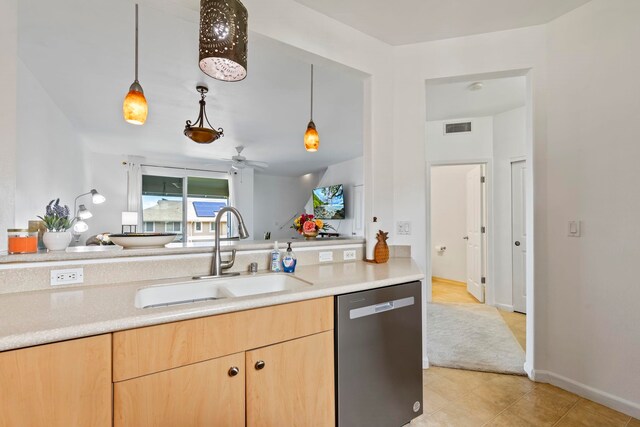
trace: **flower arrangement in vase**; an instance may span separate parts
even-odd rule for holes
[[[60,200],[56,199],[50,201],[46,207],[44,216],[38,216],[43,222],[46,228],[46,231],[43,236],[43,242],[49,251],[56,251],[65,250],[71,242],[72,236],[68,230],[71,228],[73,222],[70,218],[70,212],[68,206],[64,205],[60,205]]]
[[[329,224],[323,222],[322,220],[315,218],[313,214],[307,214],[305,213],[294,219],[293,225],[291,227],[308,240],[316,238],[320,231],[334,230],[334,228]]]

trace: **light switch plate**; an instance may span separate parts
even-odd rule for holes
[[[411,223],[408,221],[398,221],[397,223],[396,234],[399,235],[410,235],[411,233]]]
[[[580,237],[581,235],[581,221],[577,221],[573,220],[574,221],[569,221],[568,226],[568,236],[571,237]]]

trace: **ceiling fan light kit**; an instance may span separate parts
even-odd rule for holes
[[[131,85],[123,103],[123,118],[129,123],[137,125],[141,125],[145,123],[148,113],[148,105],[141,85],[138,80],[138,3],[135,6],[135,77],[134,81]]]
[[[208,88],[204,86],[197,86],[197,91],[201,94],[201,98],[199,102],[200,108],[198,117],[194,124],[189,120],[186,121],[184,132],[186,136],[195,142],[201,144],[209,144],[224,136],[222,127],[214,130],[208,119],[206,113],[206,104],[205,99]],[[205,127],[205,120],[209,127]]]
[[[201,0],[200,17],[199,48],[199,66],[202,71],[209,76],[219,80],[232,82],[243,80],[247,74],[248,17],[247,8],[238,0]]]

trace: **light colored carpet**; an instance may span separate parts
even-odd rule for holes
[[[429,363],[436,366],[472,370],[524,375],[525,353],[506,324],[496,308],[482,304],[429,303],[427,307],[427,343]]]

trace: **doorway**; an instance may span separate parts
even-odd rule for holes
[[[447,303],[485,303],[485,280],[487,256],[486,251],[486,195],[485,184],[486,164],[476,163],[457,165],[431,166],[431,232],[432,240],[435,244],[432,259],[432,301]]]
[[[532,213],[526,190],[531,183],[526,168],[529,114],[526,75],[505,73],[489,75],[427,81],[427,118],[426,129],[428,225],[427,247],[431,292],[427,292],[427,350],[429,362],[437,366],[525,374],[526,340],[527,273],[530,269],[527,217]]]

